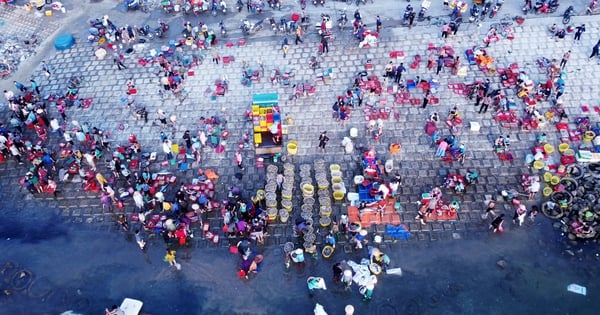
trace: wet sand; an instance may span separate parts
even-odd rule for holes
[[[21,272],[9,268],[4,271],[3,289],[10,289],[11,296],[1,295],[0,302],[6,314],[56,314],[68,310],[84,314],[98,314],[107,306],[120,303],[124,296],[144,300],[143,314],[311,314],[316,302],[321,303],[329,314],[342,314],[345,304],[354,304],[356,314],[506,314],[596,314],[600,306],[598,277],[600,268],[591,249],[576,257],[563,253],[564,244],[559,242],[549,220],[538,217],[537,224],[516,228],[509,221],[504,235],[482,233],[477,239],[430,242],[400,242],[387,247],[394,267],[401,267],[404,275],[380,275],[371,301],[363,303],[356,284],[347,292],[332,282],[331,265],[344,258],[358,261],[367,255],[367,249],[346,255],[340,247],[329,260],[307,258],[307,265],[302,270],[293,265],[288,272],[284,269],[281,247],[256,248],[266,256],[261,272],[247,280],[238,278],[236,272],[239,258],[224,248],[186,248],[177,251],[177,260],[183,266],[181,271],[172,270],[163,260],[164,246],[161,240],[153,239],[145,256],[139,249],[130,233],[88,231],[51,225],[54,219],[49,216],[47,222],[31,227],[26,224],[17,227],[14,233],[4,233],[0,245],[0,251],[11,254],[0,261],[6,267],[6,261],[18,266],[18,270],[30,270],[33,278],[13,276]],[[329,289],[316,291],[312,298],[308,294],[306,279],[310,276],[323,276]],[[566,288],[569,283],[576,283],[587,287],[587,297],[568,292]],[[497,265],[499,259],[507,262],[506,268]]]

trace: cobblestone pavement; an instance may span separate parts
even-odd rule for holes
[[[217,115],[225,118],[231,134],[225,153],[206,152],[201,168],[212,168],[219,174],[217,199],[226,198],[226,188],[232,185],[242,186],[247,197],[264,186],[265,171],[254,167],[253,148],[244,148],[244,163],[247,167],[242,180],[236,180],[232,163],[234,152],[244,132],[251,131],[244,119],[244,111],[249,108],[253,93],[278,92],[282,113],[293,117],[294,124],[288,126],[284,141],[297,140],[299,148],[297,156],[287,159],[297,167],[322,158],[326,164],[340,163],[346,187],[352,187],[352,178],[360,173],[358,152],[346,156],[339,144],[353,126],[359,130],[358,143],[374,147],[384,160],[390,158],[388,145],[400,141],[403,150],[394,159],[395,165],[404,178],[400,193],[402,222],[409,226],[415,240],[459,239],[487,231],[487,222],[481,219],[484,196],[497,194],[499,188],[518,187],[520,174],[533,172],[522,161],[534,143],[536,132],[501,129],[490,114],[478,115],[471,102],[447,89],[448,83],[490,79],[494,87],[500,87],[499,76],[483,74],[476,66],[469,66],[466,77],[452,76],[448,67],[438,76],[426,69],[424,61],[415,69],[408,69],[405,78],[436,78],[441,85],[434,95],[440,99],[440,105],[430,105],[425,111],[418,106],[395,105],[391,94],[385,92],[377,101],[399,113],[399,119],[386,120],[382,140],[376,143],[365,136],[365,116],[361,108],[355,109],[345,128],[330,118],[330,108],[336,97],[351,85],[353,74],[364,69],[367,60],[372,60],[374,67],[372,74],[381,75],[392,51],[404,51],[404,64],[409,66],[414,55],[426,56],[428,45],[451,45],[464,62],[464,50],[481,44],[489,25],[500,20],[503,15],[483,23],[462,25],[457,35],[445,41],[439,38],[439,26],[419,24],[411,30],[404,27],[384,28],[378,47],[360,49],[348,33],[339,34],[330,45],[330,53],[323,56],[322,69],[332,69],[332,80],[317,84],[314,71],[308,68],[308,60],[317,50],[317,35],[311,32],[300,45],[292,45],[286,59],[279,50],[281,37],[263,36],[248,39],[243,46],[238,45],[239,31],[230,24],[230,38],[222,39],[215,49],[223,56],[233,56],[235,61],[227,65],[210,63],[210,51],[186,82],[187,97],[182,101],[173,97],[163,100],[159,92],[159,85],[152,66],[141,67],[135,61],[159,45],[153,42],[140,45],[126,59],[127,70],[117,71],[110,58],[101,61],[94,56],[94,45],[85,42],[86,20],[101,14],[73,11],[61,16],[28,18],[32,15],[4,5],[1,10],[5,26],[16,25],[13,31],[19,34],[38,32],[46,39],[38,55],[12,77],[24,81],[31,72],[41,85],[44,95],[63,90],[69,78],[79,76],[84,79],[79,95],[95,98],[91,109],[68,109],[68,117],[112,132],[112,144],[126,143],[129,134],[137,134],[144,151],[159,151],[159,127],[136,120],[123,103],[125,81],[132,77],[138,88],[137,102],[146,106],[151,115],[160,108],[178,117],[174,141],[179,142],[185,129],[195,130],[199,117]],[[574,42],[571,33],[563,42],[550,39],[547,30],[549,23],[560,22],[558,17],[536,17],[519,26],[514,24],[515,40],[503,39],[487,49],[499,68],[515,62],[536,81],[545,80],[536,63],[537,58],[559,59],[569,48],[574,52],[567,66],[567,93],[562,97],[570,117],[582,116],[581,104],[597,105],[597,64],[586,59],[600,32],[598,19],[574,17],[574,23],[586,22],[587,29],[579,45]],[[114,230],[116,214],[101,208],[98,195],[82,191],[80,182],[60,183],[58,199],[48,196],[32,196],[19,188],[18,179],[26,170],[10,160],[0,164],[1,200],[5,207],[27,208],[42,205],[59,213],[64,222],[101,230]],[[447,173],[465,173],[468,168],[480,173],[479,183],[460,196],[445,195],[447,200],[455,198],[461,202],[458,220],[420,225],[414,219],[421,194],[442,183]],[[482,128],[477,132],[464,128],[457,138],[469,149],[464,166],[456,162],[449,164],[434,157],[434,150],[422,128],[430,112],[436,111],[443,115],[457,105],[466,122],[479,122]],[[289,87],[273,86],[267,78],[274,67],[295,69],[295,81],[316,83],[316,94],[288,101],[292,91]],[[85,7],[97,6],[107,10],[117,26],[133,20],[140,24],[164,13],[156,12],[149,16],[138,12],[127,15],[107,3],[91,3]],[[515,160],[512,164],[500,161],[491,150],[493,140],[500,134],[510,134]],[[265,63],[264,77],[249,88],[240,84],[243,61],[256,69],[260,59]],[[67,51],[55,51],[50,47],[53,37],[63,32],[73,32],[78,43]],[[282,244],[292,237],[292,225],[288,224],[272,224],[269,244]],[[225,96],[213,100],[204,91],[223,76],[229,78],[230,86]],[[316,153],[318,134],[326,129],[331,140],[325,153]],[[397,25],[402,12],[400,8],[382,15],[387,25]],[[176,173],[181,181],[191,181],[199,166],[195,164],[192,170],[182,173],[173,167],[165,169]],[[38,63],[43,57],[55,70],[49,81],[41,72]],[[539,130],[548,133],[551,142],[558,145],[558,133],[549,125]],[[500,14],[514,16],[520,10],[515,3],[506,6]],[[365,19],[374,20],[374,11],[386,6],[381,5],[363,9]],[[221,224],[221,219],[212,213],[207,219],[216,230]],[[170,35],[176,34],[180,17],[169,17],[172,27]],[[339,214],[346,204],[335,204],[334,214]],[[542,112],[551,107],[548,101],[538,105]],[[433,7],[431,13],[440,15],[449,13]],[[509,98],[515,98],[515,90],[504,89]],[[133,203],[125,203],[125,212],[134,210]],[[312,7],[308,9],[314,18],[320,10]],[[11,88],[11,79],[1,83],[3,88]],[[60,141],[58,135],[51,135],[51,144]],[[183,46],[184,54],[191,54],[191,47]],[[596,122],[598,113],[586,113]],[[423,98],[419,92],[411,92],[414,98]],[[8,112],[3,110],[3,122],[8,120]],[[206,241],[198,239],[198,246],[208,245]],[[234,47],[225,47],[226,42],[234,42]],[[108,172],[101,162],[98,169]],[[291,5],[282,12],[293,12]],[[76,23],[77,30],[65,23]],[[24,200],[15,206],[12,200]],[[299,196],[293,200],[299,206]],[[51,115],[58,115],[53,107]]]

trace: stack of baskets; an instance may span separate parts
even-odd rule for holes
[[[283,164],[284,171],[283,172],[284,178],[284,182],[282,186],[281,193],[281,201],[280,219],[282,223],[286,223],[293,209],[292,201],[295,177],[295,168],[294,164],[288,163]],[[285,219],[281,217],[283,215]]]
[[[317,194],[319,199],[319,222],[320,226],[324,227],[328,227],[331,223],[331,218],[330,218],[332,211],[331,200],[329,188],[330,184],[327,178],[327,173],[325,164],[323,160],[318,160],[314,162],[315,174],[315,178],[317,182],[318,188]]]
[[[300,175],[301,179],[300,186],[302,191],[303,201],[301,208],[301,216],[306,222],[308,229],[304,236],[304,242],[303,246],[306,252],[313,254],[317,251],[315,246],[316,236],[314,233],[313,223],[313,219],[315,203],[315,187],[312,180],[311,173],[311,164],[302,164],[300,167]]]
[[[346,189],[343,181],[341,169],[340,165],[336,164],[332,164],[330,167],[331,178],[333,193],[333,198],[335,201],[339,201],[343,200],[346,193]]]

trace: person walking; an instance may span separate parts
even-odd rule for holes
[[[241,171],[244,171],[246,169],[243,166],[243,158],[241,153],[239,150],[235,152],[235,162],[238,167]]]
[[[298,45],[298,42],[303,43],[302,37],[303,35],[303,30],[301,26],[299,25],[298,25],[295,32],[296,36],[295,40],[295,44]]]
[[[40,95],[40,89],[38,84],[35,80],[31,79],[30,82],[31,89],[38,95]]]
[[[439,74],[442,69],[444,65],[444,57],[440,55],[437,60],[437,66],[436,75],[440,75]]]
[[[401,80],[402,74],[402,73],[406,71],[406,69],[403,65],[403,63],[400,63],[400,65],[396,67],[396,69],[394,75],[394,82],[397,84],[399,84]]]
[[[319,149],[321,149],[322,152],[325,152],[325,148],[327,143],[329,140],[329,139],[326,134],[327,132],[328,131],[323,131],[320,135],[318,140],[319,140],[318,150]]]
[[[127,68],[123,63],[123,59],[121,55],[117,54],[115,54],[113,60],[114,64],[116,64],[118,68],[118,70],[126,69]]]
[[[283,58],[286,58],[289,48],[289,44],[288,39],[289,38],[285,37],[282,42],[281,48],[283,53]]]
[[[422,108],[426,108],[426,107],[428,104],[430,100],[431,95],[429,91],[427,91],[423,99],[422,104]]]
[[[568,50],[563,56],[561,61],[560,64],[560,68],[564,70],[565,66],[569,59],[571,54],[571,50]]]
[[[590,54],[589,60],[590,60],[594,57],[598,55],[600,47],[600,40],[593,46],[591,56]]]
[[[176,251],[166,248],[166,254],[164,258],[164,262],[165,260],[171,266],[172,266],[176,267],[177,271],[181,269],[181,265],[176,262]]]
[[[585,31],[585,24],[583,24],[579,26],[575,28],[577,29],[576,30],[574,36],[574,40],[577,42],[579,42],[581,38],[581,36]]]
[[[328,43],[327,37],[326,36],[322,36],[321,38],[322,52],[326,54],[329,52]]]
[[[487,95],[482,98],[482,99],[480,108],[478,113],[480,114],[485,113],[487,112],[488,108],[491,103],[491,97],[488,95]]]
[[[24,84],[18,81],[13,81],[13,82],[15,86],[19,91],[24,92],[26,91],[26,88]]]
[[[135,236],[136,242],[142,251],[145,251],[146,249],[146,242],[143,236],[140,232],[140,230],[136,230],[135,232]]]
[[[45,60],[42,60],[41,64],[42,70],[46,76],[46,77],[50,77],[51,76],[51,72],[50,67],[46,64]]]
[[[376,27],[377,33],[380,33],[382,29],[382,23],[381,19],[379,15],[377,15],[376,18]]]

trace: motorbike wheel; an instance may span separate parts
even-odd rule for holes
[[[570,17],[566,16],[567,17],[563,17],[562,22],[562,23],[566,25],[567,24],[570,22]]]

